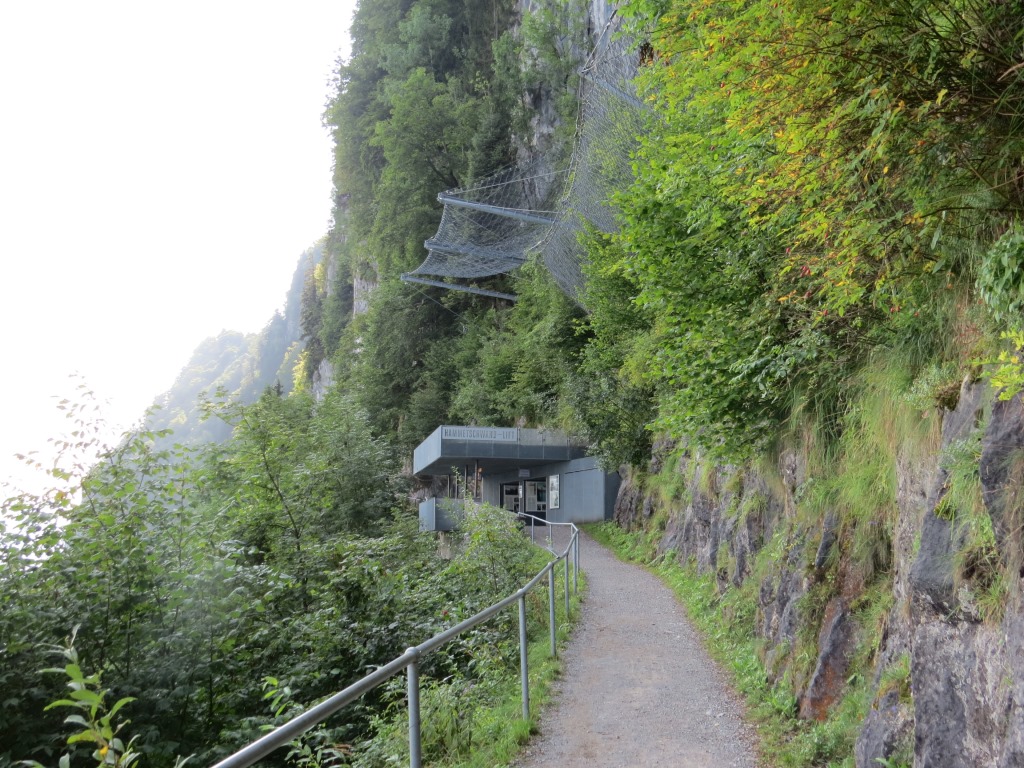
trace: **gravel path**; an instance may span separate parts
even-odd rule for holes
[[[641,567],[624,563],[585,535],[581,540],[581,565],[588,578],[589,594],[583,604],[582,618],[568,647],[563,652],[563,673],[552,705],[540,715],[540,733],[533,738],[516,764],[521,768],[596,768],[630,766],[678,768],[732,766],[747,768],[757,766],[754,729],[741,720],[742,706],[705,650],[676,598],[664,584]]]

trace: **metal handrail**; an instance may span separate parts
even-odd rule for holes
[[[557,657],[555,614],[555,567],[559,561],[565,560],[565,613],[569,614],[569,577],[571,560],[573,576],[573,593],[578,592],[579,550],[579,530],[573,523],[549,523],[549,525],[571,525],[570,542],[562,553],[558,554],[548,547],[554,558],[520,590],[454,626],[407,650],[400,656],[212,766],[212,768],[247,768],[279,748],[288,744],[302,734],[403,670],[408,670],[410,768],[422,768],[420,735],[419,686],[419,662],[422,657],[442,646],[464,632],[490,619],[514,602],[519,603],[519,625],[522,707],[523,718],[528,720],[530,712],[526,615],[526,594],[548,575],[550,654]]]
[[[535,532],[535,522],[543,522],[549,532],[547,538],[548,544],[545,548],[554,555],[558,554],[552,549],[552,526],[570,526],[572,531],[570,545],[573,549],[573,560],[575,567],[573,571],[573,593],[578,592],[578,573],[579,551],[578,528],[572,523],[552,521],[526,513],[519,512],[517,515],[520,519],[525,518],[530,518],[531,542],[536,543]],[[568,614],[569,599],[568,594],[568,568],[569,564],[567,559],[566,564],[566,614]]]

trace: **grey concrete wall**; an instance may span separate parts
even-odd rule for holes
[[[592,522],[612,519],[620,480],[617,473],[605,473],[597,464],[596,460],[590,457],[530,468],[530,479],[560,475],[560,506],[556,509],[548,508],[547,519],[556,522]],[[500,501],[500,489],[502,484],[523,480],[516,471],[484,477],[483,498],[489,503],[498,505]]]
[[[445,532],[457,529],[462,507],[458,499],[445,499],[429,498],[419,504],[419,528],[420,532],[432,531],[437,532]]]
[[[492,481],[485,476],[482,489],[482,501],[495,506],[500,506],[501,498],[501,483]]]

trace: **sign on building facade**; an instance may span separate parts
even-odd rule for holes
[[[519,437],[517,428],[498,428],[454,426],[443,426],[441,439],[471,441],[506,442],[518,442]]]

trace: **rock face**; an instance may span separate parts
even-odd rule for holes
[[[918,766],[976,766],[1018,765],[1017,761],[1004,764],[1000,759],[1004,748],[1011,693],[1006,684],[1008,675],[1012,675],[998,629],[962,622],[951,623],[931,620],[918,624],[913,641],[911,677],[915,706],[915,751]]]
[[[905,706],[901,705],[899,694],[895,691],[888,691],[880,694],[861,727],[860,734],[855,745],[855,758],[857,766],[876,766],[881,764],[877,761],[886,759],[897,751],[901,745],[910,740],[913,729],[913,718]]]
[[[846,679],[851,657],[856,641],[856,628],[849,617],[849,606],[840,598],[833,598],[826,607],[818,641],[819,654],[814,671],[800,702],[800,718],[822,721],[826,719],[829,709],[841,696]]]
[[[984,502],[991,517],[997,543],[1005,556],[1013,558],[1019,569],[1021,550],[1021,522],[1019,490],[1024,473],[1024,406],[1018,396],[1009,401],[997,400],[992,404],[992,412],[982,442],[982,454],[979,468]]]
[[[980,384],[965,380],[955,407],[943,413],[935,451],[923,456],[908,446],[899,446],[894,468],[896,500],[883,567],[892,591],[891,609],[870,623],[857,613],[867,579],[848,563],[849,535],[839,514],[824,508],[816,522],[809,519],[800,502],[809,482],[806,460],[798,448],[780,451],[775,468],[715,466],[658,445],[649,470],[664,477],[673,455],[681,457],[673,471],[686,478],[685,489],[667,505],[659,495],[644,493],[641,481],[627,476],[620,489],[614,520],[634,530],[656,517],[664,525],[657,553],[673,552],[701,572],[715,574],[720,592],[738,587],[756,577],[756,632],[763,642],[763,660],[770,678],[792,684],[799,718],[825,720],[847,690],[854,659],[868,659],[874,673],[865,674],[874,695],[854,748],[858,768],[874,768],[881,760],[912,761],[916,768],[972,766],[1024,767],[1024,605],[1021,600],[1024,527],[1024,408],[1019,397],[999,402]],[[968,456],[977,468],[983,502],[995,540],[976,568],[967,553],[977,540],[950,493],[956,480],[950,456]],[[805,660],[801,664],[793,650],[802,644]]]
[[[359,315],[364,314],[368,311],[370,296],[378,284],[376,278],[370,278],[357,274],[353,280],[353,291],[354,295],[353,304],[353,315]]]
[[[1022,766],[1020,709],[1024,657],[1010,653],[1009,648],[1020,647],[1021,608],[1017,599],[1005,604],[1002,625],[983,621],[976,594],[957,584],[956,562],[968,534],[955,517],[943,511],[943,501],[949,485],[949,471],[941,465],[936,470],[927,495],[926,509],[920,534],[920,548],[909,575],[911,687],[914,703],[916,766]],[[979,468],[983,496],[1003,562],[1014,562],[1016,544],[1008,522],[1015,519],[1013,457],[1024,444],[1024,417],[1019,400],[1007,402],[994,401],[982,441]],[[942,446],[945,451],[970,438],[983,416],[984,394],[980,385],[964,384],[957,407],[943,421]],[[1011,575],[1019,580],[1019,568]]]
[[[614,509],[614,521],[625,530],[632,530],[641,526],[642,520],[642,509],[645,499],[644,493],[640,487],[626,481],[620,485]]]
[[[332,363],[327,359],[322,360],[313,374],[311,388],[312,395],[318,402],[321,401],[334,383],[334,369]]]

